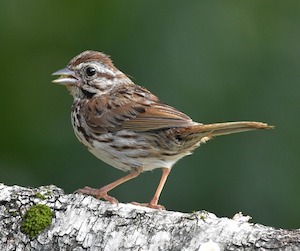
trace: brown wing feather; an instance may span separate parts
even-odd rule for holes
[[[138,114],[136,117],[126,121],[122,124],[123,129],[138,131],[150,131],[169,128],[184,127],[190,126],[195,123],[186,115],[180,112],[174,108],[169,106],[162,103],[155,103],[154,105],[145,109],[145,112]]]
[[[91,99],[85,104],[85,119],[87,124],[94,133],[98,133],[113,132],[122,129],[137,131],[150,131],[168,128],[184,127],[194,125],[195,123],[188,116],[172,107],[160,102],[159,99],[148,91],[140,87],[136,87],[134,91],[128,92],[129,88],[125,91],[120,90],[116,93],[98,96]]]

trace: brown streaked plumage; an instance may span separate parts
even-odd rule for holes
[[[179,159],[192,153],[199,145],[216,136],[259,129],[269,129],[273,127],[261,122],[231,122],[210,124],[206,125],[192,121],[190,117],[170,106],[162,102],[148,90],[135,84],[123,73],[116,68],[109,57],[101,52],[93,51],[85,51],[71,60],[66,68],[52,74],[61,76],[53,82],[67,87],[74,99],[71,116],[75,135],[96,157],[120,170],[129,171],[129,174],[99,189],[86,187],[77,191],[107,200],[112,203],[118,203],[116,199],[106,194],[117,186],[137,176],[143,171],[151,170],[162,167],[163,173],[157,189],[151,201],[146,204],[134,203],[136,204],[161,209],[165,207],[158,205],[159,197],[172,167]]]

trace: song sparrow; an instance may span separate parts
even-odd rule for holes
[[[148,90],[133,83],[132,80],[114,66],[109,56],[97,51],[85,51],[71,60],[66,67],[52,74],[61,76],[52,82],[65,85],[74,99],[71,115],[72,123],[75,133],[80,142],[84,144],[93,155],[110,165],[123,171],[129,171],[129,174],[99,189],[87,187],[78,190],[78,192],[104,199],[112,203],[119,203],[116,199],[107,194],[110,190],[123,183],[138,176],[141,172],[152,170],[156,168],[162,168],[162,176],[154,196],[150,202],[145,204],[137,204],[154,208],[163,209],[164,207],[158,204],[159,197],[172,167],[178,160],[191,153],[201,144],[216,136],[247,131],[257,129],[268,129],[272,127],[264,123],[258,122],[233,122],[209,124],[205,125],[194,121],[185,114],[162,102]]]

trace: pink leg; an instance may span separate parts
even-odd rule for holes
[[[132,172],[125,176],[99,189],[95,189],[87,186],[82,189],[78,189],[76,192],[84,194],[91,195],[97,198],[98,199],[102,198],[108,201],[113,204],[118,203],[118,200],[113,197],[108,195],[107,193],[111,190],[125,182],[132,179],[138,177],[142,170],[142,168],[137,168],[132,171]]]
[[[149,203],[141,203],[133,202],[134,205],[137,205],[144,206],[156,209],[161,209],[165,210],[165,207],[161,205],[158,205],[159,198],[165,184],[168,176],[171,170],[172,169],[166,168],[162,168],[162,174],[161,179],[155,193],[153,197]]]

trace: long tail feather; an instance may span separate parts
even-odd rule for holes
[[[192,132],[204,134],[206,137],[211,137],[236,133],[254,130],[259,129],[271,129],[274,127],[265,123],[259,122],[241,121],[243,122],[230,122],[220,123],[208,124],[204,125],[202,124],[196,125],[190,128]]]

